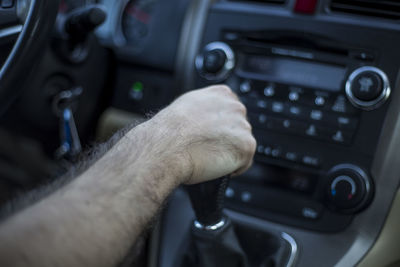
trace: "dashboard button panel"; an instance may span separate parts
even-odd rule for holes
[[[345,145],[351,145],[353,137],[357,129],[359,119],[348,101],[346,100],[344,95],[316,96],[314,90],[302,88],[296,90],[297,96],[291,96],[292,100],[287,96],[293,93],[293,87],[282,84],[276,84],[274,88],[279,88],[279,94],[275,91],[266,98],[264,84],[271,84],[256,80],[244,79],[240,83],[238,93],[244,104],[248,107],[250,122],[257,128],[302,136],[314,139]],[[347,112],[338,112],[332,111],[333,105],[337,105],[338,100],[344,108],[340,109]],[[249,90],[244,90],[243,87],[251,87],[251,95]]]
[[[276,194],[272,197],[275,203],[289,200],[300,201],[303,190],[292,186],[299,174],[303,173],[300,185],[305,181],[314,185],[305,198],[321,205],[322,213],[311,207],[304,207],[295,215],[281,205],[277,207],[254,203],[258,196],[253,189],[245,189],[253,196],[249,202],[238,201],[231,205],[237,210],[290,225],[300,226],[308,229],[326,231],[337,231],[349,223],[352,217],[370,202],[363,200],[353,207],[341,207],[333,199],[329,200],[326,183],[331,181],[330,171],[332,167],[344,163],[352,164],[366,170],[370,168],[388,106],[384,105],[390,94],[389,79],[383,71],[372,65],[383,64],[374,60],[378,58],[378,51],[345,45],[338,49],[339,43],[314,34],[300,36],[293,32],[287,32],[262,30],[246,31],[220,25],[222,28],[207,31],[204,44],[212,43],[222,37],[235,54],[235,66],[223,81],[234,90],[248,110],[248,117],[258,144],[254,167],[244,175],[242,188],[255,183],[261,194],[273,194],[272,190],[281,190],[285,193],[284,197]],[[361,91],[361,81],[364,77],[363,83],[375,88],[375,92],[362,96],[355,91]],[[195,87],[202,87],[217,83],[198,75]],[[342,180],[335,184],[337,192],[345,192],[338,197],[346,194],[348,187]],[[371,59],[359,59],[354,56],[362,50],[375,56]],[[384,64],[380,66],[390,75],[390,80],[394,81],[396,71]],[[377,96],[385,98],[367,107],[357,104],[357,101],[371,102]],[[268,212],[296,216],[299,220],[278,218]],[[350,97],[348,91],[349,81],[353,82],[354,98]],[[281,170],[272,174],[267,170],[278,166]],[[357,180],[357,193],[363,185]],[[301,221],[306,217],[313,221],[308,223]],[[304,43],[292,42],[298,39],[304,39]],[[354,193],[353,202],[360,196]],[[308,44],[315,44],[307,48],[302,46]],[[372,178],[369,185],[373,188]],[[259,23],[253,27],[259,29]],[[235,37],[227,39],[227,35]]]

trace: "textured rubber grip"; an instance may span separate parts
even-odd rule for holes
[[[225,192],[228,186],[230,178],[229,176],[224,176],[224,177],[211,181],[206,182],[201,184],[188,186],[188,190],[192,205],[198,222],[205,226],[215,225],[223,219],[223,215],[222,211],[224,206],[224,202]]]

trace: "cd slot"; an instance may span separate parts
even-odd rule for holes
[[[368,55],[367,60],[373,60],[374,56],[371,52],[366,50],[347,46],[323,37],[304,33],[288,32],[264,31],[252,32],[226,31],[223,34],[223,40],[236,49],[248,54],[271,55],[314,61],[346,66],[356,59],[360,59],[361,55]]]

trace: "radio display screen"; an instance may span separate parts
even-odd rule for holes
[[[275,57],[261,56],[257,55],[245,55],[242,67],[242,71],[264,75],[265,78],[290,84],[314,88],[316,89],[336,92],[341,90],[342,83],[345,77],[346,69],[343,67],[321,63]]]

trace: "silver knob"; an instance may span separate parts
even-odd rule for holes
[[[389,97],[391,92],[390,83],[388,78],[386,74],[381,70],[375,67],[369,66],[364,66],[353,71],[349,77],[346,83],[346,94],[350,102],[355,106],[362,109],[367,110],[372,110],[377,108],[381,106]]]

